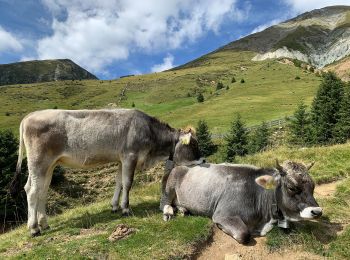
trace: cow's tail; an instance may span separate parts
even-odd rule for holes
[[[18,195],[20,188],[20,179],[22,163],[24,150],[23,131],[23,120],[20,125],[19,132],[19,140],[20,138],[19,144],[18,159],[16,167],[16,172],[10,184],[9,189],[11,196],[14,197]]]

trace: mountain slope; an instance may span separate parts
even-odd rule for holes
[[[251,51],[256,53],[252,60],[259,61],[267,59],[284,57],[303,61],[312,65],[318,68],[322,68],[327,65],[341,59],[350,54],[350,6],[331,6],[302,14],[294,18],[274,26],[268,28],[263,31],[252,34],[236,41],[230,43],[216,50],[215,52],[230,51]],[[199,64],[201,60],[205,60],[206,55],[179,68],[195,66]]]
[[[20,84],[46,82],[51,81],[64,80],[97,79],[97,77],[92,74],[79,66],[72,61],[68,59],[58,59],[56,60],[48,60],[19,62],[15,63],[7,64],[0,65],[0,85]]]

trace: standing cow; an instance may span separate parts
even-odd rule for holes
[[[19,155],[16,174],[12,186],[12,192],[15,193],[18,188],[18,179],[20,172],[24,145],[27,155],[29,175],[25,188],[27,194],[28,210],[28,227],[32,236],[40,235],[40,231],[48,228],[46,213],[46,206],[47,194],[53,171],[56,165],[63,165],[81,168],[90,167],[111,162],[120,162],[120,169],[116,176],[116,184],[115,191],[112,201],[112,210],[117,211],[121,190],[122,194],[121,208],[124,215],[129,213],[129,193],[133,180],[135,168],[144,169],[156,162],[168,158],[178,165],[185,165],[201,163],[197,140],[192,135],[191,130],[185,132],[177,130],[151,116],[136,110],[118,109],[114,110],[46,110],[31,113],[24,118],[20,125],[20,140]]]
[[[274,223],[278,222],[293,221],[316,218],[322,215],[322,210],[313,197],[314,183],[307,172],[313,164],[306,166],[297,162],[285,161],[282,167],[277,163],[277,169],[268,169],[245,165],[223,164],[203,164],[199,166],[190,167],[180,166],[173,169],[170,174],[162,197],[164,220],[168,221],[174,214],[173,205],[177,206],[181,211],[187,211],[191,213],[211,217],[213,221],[221,229],[240,243],[248,243],[252,234],[263,236],[272,229]]]

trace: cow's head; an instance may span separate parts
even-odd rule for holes
[[[274,176],[265,175],[257,178],[256,181],[259,185],[265,188],[276,188],[275,192],[277,204],[286,219],[293,221],[298,221],[304,219],[313,219],[322,216],[322,209],[318,204],[313,196],[313,193],[315,185],[307,171],[312,167],[314,163],[307,165],[290,161],[285,161],[282,166],[281,166],[276,159],[276,167],[278,172]]]
[[[180,133],[178,141],[176,144],[174,152],[174,160],[175,164],[180,165],[193,165],[200,164],[204,162],[205,162],[204,158],[201,158],[197,139],[195,135],[195,131],[194,128],[190,127],[185,130],[180,130]]]

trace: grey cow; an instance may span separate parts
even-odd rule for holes
[[[248,243],[252,234],[263,236],[272,229],[274,223],[278,221],[282,222],[316,218],[322,215],[322,210],[313,197],[314,183],[307,172],[313,164],[306,166],[300,163],[285,161],[282,167],[277,163],[276,169],[259,168],[248,165],[220,164],[203,164],[199,166],[189,167],[180,166],[173,169],[170,174],[162,197],[164,220],[168,221],[174,214],[173,206],[177,206],[180,211],[187,211],[192,214],[196,214],[211,217],[214,223],[226,233],[241,243]]]
[[[112,202],[112,207],[114,211],[118,208],[120,194],[122,190],[122,199],[121,206],[123,214],[129,214],[129,193],[133,180],[135,168],[145,169],[157,161],[170,158],[177,164],[184,165],[201,163],[200,155],[196,138],[192,135],[192,131],[181,131],[173,128],[157,119],[137,110],[121,109],[115,110],[44,110],[31,113],[22,120],[20,127],[20,142],[19,155],[16,174],[12,184],[12,193],[16,193],[24,149],[26,147],[29,175],[25,188],[28,204],[28,226],[32,236],[39,235],[41,230],[48,228],[47,218],[45,212],[48,188],[51,180],[53,170],[56,165],[64,165],[81,168],[85,168],[112,162],[120,162],[120,169],[116,177],[116,187]]]

